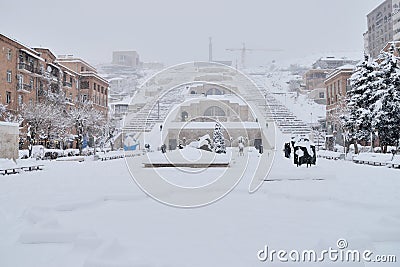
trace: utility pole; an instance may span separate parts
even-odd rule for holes
[[[160,118],[160,103],[158,99],[157,103],[158,117],[159,120]]]
[[[209,62],[212,62],[213,61],[212,56],[212,51],[213,53],[212,48],[213,50],[212,45],[212,37],[209,37]]]

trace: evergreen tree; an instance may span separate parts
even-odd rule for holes
[[[217,122],[213,133],[214,149],[215,152],[220,154],[221,153],[226,153],[225,141],[224,138],[221,128],[221,124],[218,122]]]
[[[355,152],[358,153],[357,145],[357,141],[369,141],[372,128],[372,116],[371,107],[373,103],[373,96],[379,76],[376,63],[372,62],[366,54],[364,60],[359,63],[350,79],[350,84],[351,88],[347,93],[348,108],[349,114],[346,116],[342,116],[343,125],[348,134],[348,138],[353,141],[355,148]]]
[[[400,135],[400,76],[399,61],[394,54],[394,45],[392,44],[388,53],[384,51],[380,54],[380,62],[379,66],[380,74],[380,79],[377,79],[376,90],[372,97],[374,103],[372,107],[372,127],[377,130],[380,142],[383,152],[387,152],[387,145],[394,145],[398,146]]]

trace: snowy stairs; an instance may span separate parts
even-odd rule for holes
[[[259,89],[264,95],[262,100],[258,100],[260,110],[263,110],[263,113],[266,118],[270,118],[274,120],[282,133],[287,134],[311,134],[311,128],[303,121],[299,119],[284,105],[277,100],[267,89],[264,82],[258,77],[252,77]],[[266,101],[267,103],[267,108],[266,105]]]
[[[124,128],[124,132],[150,132],[155,124],[163,122],[166,117],[173,106],[182,102],[184,96],[180,97],[180,88],[178,88],[161,97],[154,97],[154,99],[148,101],[145,106],[144,106],[127,121],[126,122]],[[159,105],[157,104],[159,100]]]

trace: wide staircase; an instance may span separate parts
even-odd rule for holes
[[[150,132],[155,124],[163,122],[171,109],[175,105],[180,103],[184,101],[184,97],[182,94],[182,88],[178,88],[171,90],[166,94],[162,96],[158,96],[152,97],[148,102],[136,113],[131,114],[131,116],[127,117],[126,122],[124,126],[124,132],[131,132],[135,133],[146,132]]]
[[[284,105],[275,98],[268,89],[265,85],[265,76],[261,76],[251,75],[250,78],[254,81],[263,97],[264,98],[256,100],[259,108],[262,112],[265,117],[273,119],[283,134],[289,134],[294,135],[301,134],[309,134],[312,132],[310,127],[303,121],[298,118]]]

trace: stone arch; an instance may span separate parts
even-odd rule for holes
[[[211,106],[207,108],[204,113],[204,116],[226,116],[226,115],[225,111],[221,108],[217,106]]]
[[[211,88],[207,90],[206,95],[223,95],[224,93],[221,89],[217,88]]]

